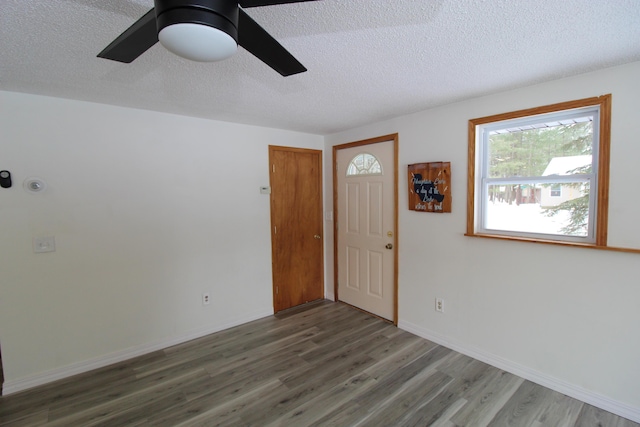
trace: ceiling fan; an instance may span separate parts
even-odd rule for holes
[[[287,76],[307,71],[303,65],[264,29],[245,13],[242,8],[247,8],[317,0],[154,0],[154,7],[119,36],[96,56],[125,63],[131,62],[159,41],[168,50],[187,59],[204,62],[221,60],[230,57],[236,52],[238,44],[283,76]]]

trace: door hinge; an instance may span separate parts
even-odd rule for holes
[[[276,286],[276,295],[280,294],[279,293],[279,288],[280,287]]]
[[[274,234],[277,234],[277,226],[274,226]]]
[[[275,173],[275,164],[272,164],[272,172]]]

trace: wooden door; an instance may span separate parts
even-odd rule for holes
[[[272,257],[274,310],[276,312],[324,297],[323,259],[322,151],[316,150],[269,146],[271,197]]]
[[[336,158],[337,239],[337,268],[338,296],[340,300],[386,319],[397,322],[396,308],[397,288],[397,204],[396,189],[397,185],[396,156],[396,138],[380,141],[378,139],[338,149]]]

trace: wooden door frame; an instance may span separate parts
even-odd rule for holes
[[[301,153],[318,154],[318,169],[319,173],[318,182],[318,187],[321,195],[324,195],[324,181],[323,158],[323,150],[273,145],[268,146],[269,153],[268,157],[269,165],[269,184],[271,189],[273,178],[272,179],[273,170],[272,166],[273,162],[273,152],[278,151],[285,151],[297,153]],[[274,196],[270,195],[270,226],[271,246],[272,252],[271,256],[272,260],[272,299],[275,313],[276,303],[277,287],[274,275],[275,271],[273,264],[276,257],[275,256],[274,217],[274,212],[272,206]],[[322,298],[326,297],[325,286],[325,259],[324,254],[325,250],[324,243],[324,204],[322,199],[320,205],[320,232],[322,244],[321,257],[321,284]]]
[[[398,176],[399,144],[398,132],[378,137],[337,145],[333,146],[333,215],[334,221],[333,225],[334,247],[334,297],[335,301],[339,301],[338,278],[338,229],[337,225],[338,213],[338,186],[337,155],[339,150],[360,146],[364,146],[384,142],[393,142],[393,165],[394,187],[394,257],[394,270],[393,275],[394,279],[393,306],[393,324],[398,325],[398,273],[399,269],[398,265],[399,255],[398,216],[399,180]]]

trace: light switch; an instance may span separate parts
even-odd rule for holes
[[[55,252],[55,236],[50,236],[48,237],[37,237],[33,239],[33,249],[34,253]]]
[[[268,186],[262,186],[264,187],[260,187],[260,194],[264,194],[266,195],[271,194],[271,188]]]

